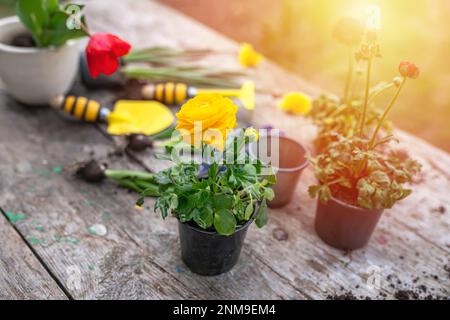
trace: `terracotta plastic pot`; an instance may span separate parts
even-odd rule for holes
[[[247,231],[253,220],[251,219],[244,225],[237,227],[236,232],[229,236],[221,235],[214,231],[207,231],[193,224],[179,222],[179,235],[180,239],[182,260],[191,271],[199,275],[212,276],[220,274],[231,270],[238,261],[243,243],[245,239]]]
[[[302,172],[308,166],[307,154],[307,150],[299,143],[285,136],[270,136],[261,137],[257,144],[252,145],[249,152],[254,156],[261,155],[261,152],[266,153],[270,159],[272,156],[271,164],[277,172],[276,174],[277,182],[273,187],[275,197],[272,201],[268,202],[268,206],[272,208],[278,208],[286,206],[291,201],[297,184]],[[274,163],[273,160],[274,151],[277,152],[278,159],[278,163]],[[273,138],[277,138],[278,142],[271,143]],[[268,148],[266,150],[261,151],[261,148]],[[272,150],[272,147],[276,148],[278,150]],[[267,161],[262,160],[265,164]],[[258,151],[255,150],[257,146]]]
[[[352,250],[361,248],[367,244],[384,210],[366,209],[347,204],[337,199],[333,198],[326,203],[322,203],[319,199],[318,201],[315,220],[315,229],[320,238],[326,243],[336,248],[344,250]]]

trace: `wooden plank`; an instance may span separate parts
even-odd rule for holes
[[[27,245],[5,217],[0,212],[0,243],[2,244],[0,250],[0,300],[11,299],[67,299],[67,297],[55,281],[44,268]],[[4,191],[0,187],[0,192]]]
[[[315,181],[310,168],[306,171],[298,188],[298,197],[286,209],[274,211],[271,217],[273,221],[267,230],[258,231],[251,234],[250,249],[256,258],[273,268],[275,272],[286,277],[293,285],[307,284],[306,292],[313,297],[323,297],[323,292],[339,292],[339,288],[359,288],[355,292],[362,296],[393,295],[402,288],[414,288],[421,284],[448,295],[449,282],[447,268],[449,261],[449,215],[437,213],[450,210],[448,195],[442,191],[450,188],[450,180],[444,169],[450,160],[449,155],[403,132],[398,132],[406,149],[423,163],[424,169],[418,183],[414,185],[415,191],[413,196],[386,212],[368,248],[354,253],[351,261],[339,252],[322,244],[312,230],[315,204],[306,194],[306,187]],[[148,43],[165,45],[201,47],[205,44],[219,51],[228,52],[237,52],[236,44],[188,18],[181,15],[168,8],[149,2],[132,2],[123,1],[105,9],[100,1],[89,8],[93,16],[100,11],[104,12],[104,17],[114,16],[114,10],[129,10],[127,16],[114,26],[116,32],[130,38],[138,46],[144,46]],[[300,79],[281,70],[267,60],[258,68],[249,72],[249,77],[255,80],[257,88],[264,93],[257,96],[257,110],[251,121],[258,126],[270,124],[280,128],[310,148],[316,129],[307,120],[286,115],[276,109],[277,99],[267,91],[277,94],[291,90],[300,90],[316,95],[318,90]],[[205,65],[213,65],[220,60],[221,67],[238,68],[235,57],[222,55],[205,60]],[[276,229],[289,230],[289,247],[283,243],[278,246],[268,234]],[[363,284],[374,269],[377,273],[377,277],[389,285],[374,291]],[[157,170],[160,166],[151,157],[151,151],[138,156],[151,168]],[[96,16],[94,28],[105,29],[107,24]],[[391,274],[402,275],[402,285],[388,283],[394,278]],[[298,259],[291,252],[308,252],[305,262]],[[304,265],[307,276],[299,277],[297,265]],[[273,263],[274,257],[280,259],[284,263]],[[145,32],[151,27],[153,33]],[[271,248],[268,254],[267,247]]]
[[[357,297],[378,297],[382,295],[391,298],[403,288],[419,289],[421,295],[448,296],[449,282],[447,265],[449,259],[448,214],[426,214],[424,207],[431,211],[431,199],[423,199],[417,218],[410,218],[409,209],[418,207],[418,200],[409,199],[384,216],[370,245],[350,257],[323,244],[313,231],[314,202],[306,196],[305,187],[314,180],[310,169],[306,171],[297,190],[297,198],[286,209],[271,211],[269,226],[263,229],[251,228],[239,264],[229,273],[213,278],[196,276],[187,270],[180,261],[176,220],[163,221],[150,210],[136,211],[133,207],[135,196],[110,184],[92,185],[75,180],[67,171],[76,160],[85,160],[93,156],[108,162],[111,167],[137,168],[128,158],[108,156],[113,150],[112,142],[92,127],[61,119],[52,110],[23,108],[1,95],[0,112],[0,136],[7,137],[0,147],[3,158],[0,167],[3,176],[0,202],[9,210],[26,213],[44,229],[24,223],[17,226],[23,237],[28,240],[33,249],[73,298],[164,298],[221,299],[324,298],[350,291]],[[201,46],[207,44],[225,52],[236,51],[236,44],[168,8],[149,1],[101,1],[89,3],[88,13],[93,30],[117,33],[137,44],[161,44]],[[308,145],[316,129],[304,119],[290,117],[277,111],[275,98],[266,94],[257,96],[258,110],[252,120],[257,125],[269,123],[280,126],[292,136]],[[436,190],[448,190],[448,178],[440,179],[449,157],[412,138],[411,145],[419,145],[424,158],[439,162],[426,168],[426,175],[417,186],[417,194],[444,201],[445,193]],[[298,89],[314,93],[315,89],[266,61],[259,69],[249,72],[259,88],[281,92]],[[235,56],[221,56],[205,60],[206,65],[220,61],[223,66],[236,67]],[[90,235],[86,228],[100,222],[109,230],[104,237]],[[162,163],[152,160],[150,151],[138,155],[148,168],[159,169]],[[89,94],[106,102],[114,97],[97,91]],[[64,166],[64,173],[53,170]],[[420,291],[419,284],[427,287],[426,291]],[[441,202],[448,212],[448,202]],[[432,183],[427,175],[436,176]],[[283,233],[289,236],[283,241]]]

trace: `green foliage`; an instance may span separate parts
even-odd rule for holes
[[[214,228],[219,234],[228,235],[233,234],[237,226],[251,219],[255,210],[257,211],[254,217],[259,227],[264,226],[267,222],[266,206],[265,201],[273,199],[274,194],[268,180],[259,176],[261,164],[225,164],[221,166],[212,163],[207,170],[208,178],[202,178],[197,175],[205,165],[180,163],[155,175],[155,180],[159,187],[158,191],[160,195],[155,204],[155,210],[159,211],[164,219],[171,212],[182,222],[194,221],[197,225],[204,229]],[[146,195],[145,190],[137,203],[141,206]]]
[[[268,222],[266,201],[274,198],[274,192],[270,187],[275,181],[275,175],[261,175],[263,166],[258,160],[251,163],[238,163],[238,157],[228,163],[220,164],[213,160],[210,164],[184,163],[179,163],[154,175],[154,182],[159,186],[158,190],[159,196],[155,204],[155,211],[159,211],[162,217],[166,218],[170,213],[183,223],[190,222],[196,224],[203,229],[214,230],[223,235],[229,235],[234,233],[237,227],[254,218],[258,227],[263,227]],[[145,190],[137,201],[138,205],[142,205],[146,196]],[[240,140],[245,138],[241,135],[234,144],[244,147]],[[202,149],[211,151],[205,145]],[[220,152],[216,150],[216,154]]]
[[[60,46],[66,43],[68,40],[83,37],[87,35],[83,29],[79,28],[69,29],[67,26],[68,21],[72,12],[66,12],[67,6],[62,9],[59,4],[59,0],[18,0],[16,3],[16,13],[23,24],[31,33],[36,43],[39,47]],[[83,21],[84,17],[80,20]]]
[[[331,142],[323,152],[312,160],[315,166],[315,174],[319,184],[309,187],[311,197],[319,196],[321,201],[326,202],[333,196],[343,197],[345,201],[363,208],[374,209],[390,208],[397,202],[411,194],[411,190],[404,187],[405,183],[411,182],[414,175],[420,172],[421,165],[417,162],[408,158],[405,153],[390,151],[386,149],[380,150],[369,149],[367,139],[355,137],[347,138],[341,135],[336,135],[337,141]],[[379,149],[391,139],[385,139],[378,145]]]

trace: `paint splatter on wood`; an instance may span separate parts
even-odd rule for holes
[[[10,211],[5,211],[5,214],[9,221],[13,223],[15,223],[19,221],[23,220],[27,218],[27,215],[25,214],[17,213],[17,214]]]

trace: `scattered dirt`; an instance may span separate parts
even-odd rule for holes
[[[82,179],[88,182],[98,182],[102,181],[105,177],[105,172],[106,166],[107,165],[98,163],[96,160],[91,160],[89,161],[84,163],[80,163],[78,168],[76,171],[76,175]]]
[[[280,228],[275,228],[272,233],[273,236],[276,240],[281,241],[287,241],[288,239],[288,234],[284,229]]]
[[[153,146],[153,142],[151,139],[144,135],[140,134],[132,134],[127,137],[128,141],[127,148],[133,151],[135,151],[139,152],[144,150]]]
[[[448,264],[444,266],[444,269],[447,273],[448,278],[450,279],[450,264]]]
[[[398,300],[417,300],[419,297],[417,293],[411,290],[399,290],[395,292],[394,297]]]
[[[444,300],[449,299],[448,293],[443,289],[441,289],[441,293],[435,293],[435,288],[429,288],[424,283],[420,283],[421,277],[416,277],[412,279],[412,283],[402,281],[395,275],[391,274],[386,277],[386,279],[389,283],[389,287],[395,290],[393,298],[400,300]],[[432,278],[438,281],[439,277],[435,275],[430,275],[423,271],[423,278]]]
[[[359,300],[359,298],[354,295],[351,291],[348,291],[341,294],[329,295],[328,294],[327,299],[332,300]]]
[[[418,276],[410,280],[401,281],[395,274],[390,274],[386,276],[386,282],[384,282],[384,287],[389,289],[394,293],[390,294],[385,292],[379,292],[376,297],[372,296],[371,297],[362,295],[356,296],[354,292],[347,290],[341,286],[339,293],[331,294],[327,295],[327,299],[334,300],[366,300],[377,299],[381,300],[386,299],[409,300],[449,300],[450,298],[449,292],[444,288],[438,289],[430,287],[421,282],[421,279],[430,279],[439,280],[439,276],[422,272],[423,276]],[[449,274],[450,278],[450,265],[446,265],[445,269]],[[361,288],[361,285],[356,285],[355,289]]]
[[[438,207],[433,209],[432,210],[433,213],[445,214],[446,213],[446,209],[445,207],[441,205],[441,206]]]

